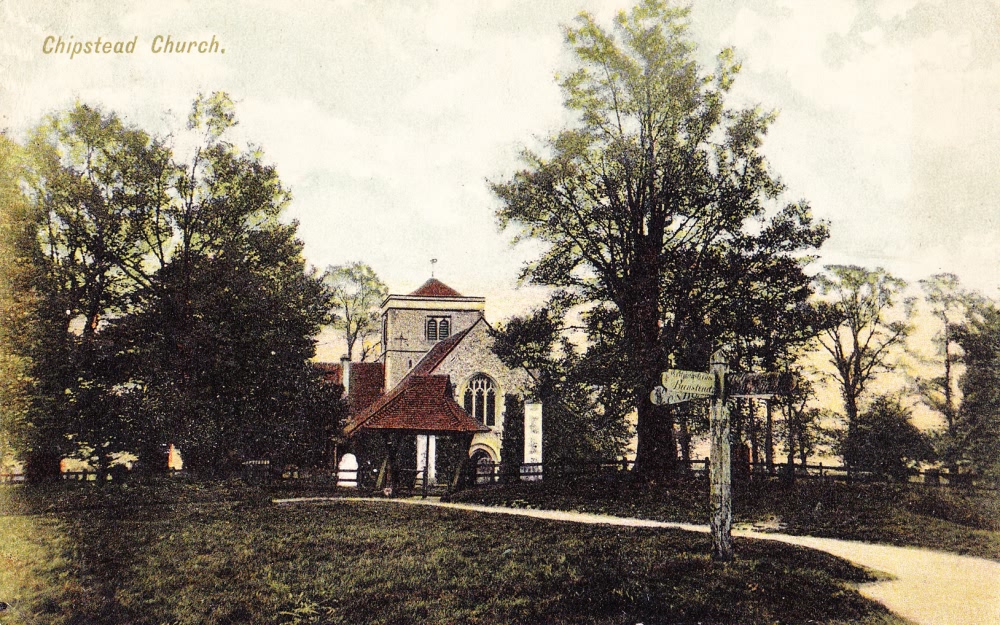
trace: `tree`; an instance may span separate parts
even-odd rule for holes
[[[161,144],[139,129],[128,126],[118,116],[79,103],[67,112],[48,115],[31,135],[27,151],[27,169],[21,179],[41,220],[35,235],[40,245],[40,273],[33,285],[39,297],[38,314],[41,335],[32,349],[33,374],[38,382],[36,442],[27,460],[29,478],[57,474],[59,456],[83,445],[96,450],[99,469],[108,466],[112,452],[121,450],[125,443],[117,408],[121,396],[113,389],[125,380],[109,354],[110,346],[99,337],[103,323],[126,314],[134,304],[151,252],[149,234],[156,230],[156,209],[164,199],[166,151]]]
[[[388,289],[369,265],[359,262],[353,262],[343,265],[329,267],[323,275],[323,281],[331,291],[333,310],[331,316],[331,325],[336,329],[343,331],[347,346],[347,359],[352,360],[355,343],[361,348],[360,359],[363,363],[372,352],[374,346],[368,343],[367,339],[379,333],[379,308],[388,293]]]
[[[491,186],[501,201],[498,217],[501,227],[517,230],[517,239],[536,239],[548,244],[541,258],[525,267],[521,278],[565,290],[580,303],[615,319],[605,334],[617,348],[617,384],[638,413],[638,471],[652,477],[674,470],[677,456],[671,410],[651,405],[648,393],[692,329],[705,330],[697,352],[711,354],[711,344],[725,337],[724,292],[732,293],[730,283],[741,274],[738,260],[760,260],[745,251],[759,247],[755,237],[764,231],[785,241],[773,248],[791,257],[801,250],[793,241],[814,243],[826,237],[809,222],[808,208],[802,204],[767,222],[764,205],[784,190],[757,149],[774,116],[756,109],[728,110],[723,103],[739,68],[730,49],[719,53],[716,73],[707,76],[693,59],[693,46],[687,37],[687,9],[672,8],[663,2],[649,0],[617,16],[611,33],[585,13],[566,32],[566,40],[575,54],[578,68],[561,81],[566,107],[580,123],[549,138],[545,154],[524,151],[525,169]]]
[[[919,462],[933,459],[934,455],[928,438],[912,424],[910,411],[902,406],[897,399],[883,395],[878,395],[867,410],[859,414],[854,428],[843,440],[840,451],[845,463],[855,469],[871,472],[880,477],[890,477],[903,482]]]
[[[236,124],[232,101],[222,92],[196,98],[187,129],[202,136],[190,157],[180,158],[166,142],[122,121],[117,115],[83,105],[46,119],[31,139],[32,170],[25,177],[42,220],[37,232],[45,272],[38,284],[44,339],[32,353],[55,442],[71,437],[73,446],[95,449],[98,468],[106,467],[112,452],[128,449],[139,454],[142,464],[165,467],[161,452],[169,442],[182,445],[187,466],[212,472],[229,472],[247,457],[305,458],[315,462],[316,450],[324,450],[342,415],[339,400],[324,395],[320,378],[307,362],[314,355],[314,339],[330,303],[319,276],[305,265],[296,225],[278,220],[291,196],[257,149],[242,150],[225,141],[226,131]],[[45,456],[57,458],[68,451],[64,446]]]
[[[869,382],[876,374],[889,368],[892,348],[902,344],[910,329],[905,321],[892,321],[888,314],[906,283],[880,268],[870,270],[855,266],[832,265],[825,268],[827,273],[817,276],[818,291],[827,298],[820,303],[820,309],[829,321],[820,335],[819,343],[829,355],[840,390],[846,415],[849,439],[856,440],[859,414],[859,400]],[[908,301],[905,314],[910,314]]]
[[[955,425],[958,413],[957,380],[954,370],[955,366],[960,360],[960,350],[956,349],[959,328],[965,323],[971,308],[983,300],[980,296],[961,287],[958,277],[949,273],[942,273],[920,281],[925,300],[930,307],[930,311],[941,324],[940,330],[933,338],[938,358],[932,363],[941,367],[941,375],[928,378],[916,378],[917,386],[925,403],[945,418],[946,429],[941,440],[943,457],[954,469],[954,458],[958,451],[954,447],[956,439]]]
[[[960,378],[959,384],[963,397],[955,422],[954,452],[953,459],[1000,483],[1000,310],[992,303],[984,303],[975,306],[967,324],[956,331],[956,339],[964,354],[965,371]]]
[[[231,100],[223,93],[195,99],[188,128],[203,135],[202,143],[188,162],[174,162],[169,203],[164,211],[170,228],[158,233],[156,251],[163,266],[154,274],[138,312],[122,328],[134,352],[143,356],[133,376],[156,413],[145,420],[161,430],[156,438],[182,445],[188,466],[213,473],[233,471],[243,459],[270,456],[276,459],[289,457],[287,449],[302,448],[279,435],[298,431],[313,418],[301,412],[320,391],[314,387],[321,383],[307,362],[315,354],[315,337],[330,305],[320,277],[306,268],[295,222],[284,224],[278,220],[290,197],[273,166],[264,163],[259,150],[239,150],[225,140],[225,132],[236,123]],[[321,430],[313,434],[315,444],[325,449],[329,435]],[[339,420],[333,409],[328,415],[334,428]],[[154,439],[147,439],[142,446],[152,452]]]

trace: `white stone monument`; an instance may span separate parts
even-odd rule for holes
[[[522,466],[522,472],[521,479],[525,481],[534,481],[542,478],[542,469],[541,464],[543,460],[542,453],[542,403],[524,403],[524,464],[530,466]]]

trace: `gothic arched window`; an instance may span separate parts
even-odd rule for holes
[[[470,381],[463,397],[464,408],[471,415],[487,426],[496,426],[496,386],[492,379],[483,374],[477,374]]]
[[[437,320],[432,318],[427,320],[426,330],[426,334],[427,340],[434,341],[438,341],[438,325]]]

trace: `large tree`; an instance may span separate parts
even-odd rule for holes
[[[199,137],[191,154],[180,157],[166,142],[124,122],[117,115],[84,105],[46,119],[31,139],[32,170],[26,178],[43,219],[37,235],[46,273],[40,282],[45,342],[35,351],[41,397],[48,400],[54,430],[70,437],[74,446],[93,449],[98,466],[106,466],[113,451],[136,451],[145,465],[166,467],[161,453],[168,442],[182,445],[189,467],[228,472],[243,459],[268,454],[281,459],[310,439],[322,450],[331,428],[303,436],[321,414],[337,426],[338,399],[329,397],[328,410],[316,412],[319,379],[307,362],[314,352],[314,339],[330,302],[318,274],[306,268],[296,223],[281,223],[280,216],[290,197],[272,166],[264,162],[258,149],[239,149],[226,140],[227,130],[236,123],[232,102],[224,93],[195,99],[187,129]]]
[[[375,346],[367,340],[379,333],[379,308],[388,293],[388,288],[369,265],[359,262],[353,262],[342,265],[328,267],[322,278],[331,293],[332,310],[330,317],[331,326],[343,332],[347,347],[347,359],[353,359],[355,344],[360,348],[359,360],[363,362],[372,354]]]
[[[818,289],[824,298],[819,305],[828,321],[818,340],[828,355],[842,397],[848,429],[847,437],[856,439],[859,413],[859,401],[869,382],[879,373],[889,369],[893,360],[893,349],[903,344],[910,329],[907,321],[910,303],[906,300],[899,319],[892,318],[893,308],[900,298],[905,282],[880,268],[872,270],[856,266],[832,265],[826,267],[826,273],[817,276]]]
[[[49,115],[32,133],[27,147],[29,170],[21,177],[41,221],[36,233],[41,255],[41,271],[33,286],[38,294],[39,339],[32,349],[33,370],[37,383],[35,438],[26,462],[32,479],[57,473],[59,456],[82,446],[95,449],[99,467],[107,467],[112,452],[121,450],[125,443],[117,416],[119,395],[113,389],[125,380],[100,335],[104,324],[131,311],[151,250],[148,234],[155,229],[156,209],[162,202],[167,154],[163,146],[142,130],[127,125],[115,114],[80,104],[66,112]]]
[[[720,52],[716,72],[707,75],[695,61],[687,30],[688,10],[649,0],[618,16],[609,31],[585,13],[566,31],[566,40],[575,55],[577,68],[561,81],[566,106],[577,123],[550,138],[543,152],[524,152],[525,168],[510,179],[491,185],[502,203],[497,215],[501,226],[548,244],[545,253],[522,272],[526,280],[567,290],[583,305],[610,309],[618,335],[621,385],[638,412],[638,467],[649,476],[673,469],[676,456],[671,412],[650,404],[649,393],[669,360],[694,333],[700,333],[695,352],[706,355],[727,333],[724,293],[734,294],[731,284],[741,275],[741,260],[760,232],[812,245],[826,236],[812,225],[805,205],[788,207],[781,218],[764,224],[767,205],[784,190],[758,150],[773,115],[754,108],[728,109],[723,102],[739,69],[731,49]],[[801,247],[793,243],[780,250],[780,255],[796,255]],[[740,295],[753,298],[750,288]],[[698,365],[707,366],[707,354]]]

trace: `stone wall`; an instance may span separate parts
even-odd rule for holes
[[[456,402],[461,406],[464,392],[471,378],[479,373],[487,374],[497,385],[496,405],[499,413],[497,423],[488,434],[477,434],[473,440],[473,449],[480,447],[488,447],[499,461],[502,452],[501,443],[504,423],[506,415],[504,409],[504,395],[511,394],[525,396],[532,386],[532,380],[526,371],[520,368],[508,369],[492,351],[492,339],[489,335],[489,327],[485,321],[474,326],[468,335],[449,354],[433,373],[449,375],[454,389]]]
[[[392,308],[386,311],[386,329],[388,334],[383,343],[386,347],[385,357],[386,371],[386,388],[391,389],[402,380],[409,371],[438,341],[427,341],[425,328],[427,319],[433,317],[438,319],[445,318],[449,319],[451,327],[450,336],[462,331],[473,325],[483,314],[477,310],[396,309]],[[397,340],[399,336],[404,336],[404,341]]]

